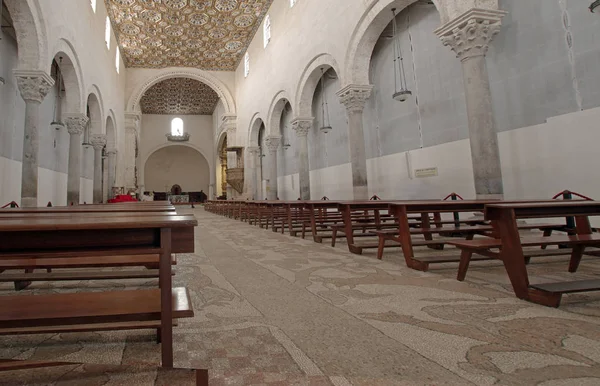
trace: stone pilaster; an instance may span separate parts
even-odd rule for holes
[[[93,203],[102,203],[102,151],[105,146],[107,142],[106,135],[102,134],[95,134],[90,137],[90,142],[94,150],[94,163],[93,186]]]
[[[493,113],[489,79],[485,57],[492,39],[501,30],[501,20],[506,11],[486,9],[471,9],[455,19],[438,28],[435,32],[440,38],[445,46],[449,46],[461,61],[463,73],[473,168],[476,194],[478,199],[495,198],[503,198],[503,185],[500,158],[497,135]]]
[[[298,138],[298,166],[299,174],[300,196],[301,200],[310,200],[310,174],[309,163],[308,140],[308,133],[313,127],[314,118],[310,117],[311,118],[297,118],[292,121],[292,126]]]
[[[370,97],[373,85],[349,85],[337,92],[340,102],[346,107],[348,119],[348,126],[350,155],[352,171],[353,194],[354,200],[363,200],[368,199],[368,186],[366,156],[363,123],[363,113],[366,101]]]
[[[281,136],[269,136],[265,138],[265,143],[268,149],[268,154],[269,176],[269,181],[267,187],[267,200],[277,200],[278,196],[278,186],[277,182],[278,177],[277,166],[277,152],[281,143]]]
[[[17,77],[17,82],[20,93],[26,104],[25,113],[22,165],[21,198],[21,207],[36,207],[38,204],[38,164],[39,142],[39,106],[51,88],[54,84],[54,80],[47,74],[41,71],[26,71],[18,70],[13,73]]]
[[[107,165],[108,171],[107,176],[108,194],[108,198],[114,198],[113,189],[116,183],[116,170],[117,150],[113,148],[107,148],[106,152],[108,159]]]
[[[82,141],[81,136],[85,129],[89,119],[85,114],[75,113],[77,114],[65,114],[65,122],[70,138],[69,149],[68,170],[67,193],[67,205],[78,205],[80,201],[80,188],[81,166]]]
[[[226,131],[227,135],[227,143],[228,147],[236,146],[237,140],[236,141],[237,127],[237,116],[230,114],[226,114],[222,116],[221,129],[222,130]]]
[[[138,134],[141,116],[138,112],[130,112],[125,114],[125,145],[123,162],[124,160],[124,186],[126,195],[130,190],[137,190],[138,184],[138,175],[137,177],[138,170],[137,166],[138,150]]]
[[[260,182],[259,178],[258,169],[260,165],[259,161],[260,151],[260,147],[247,147],[246,149],[248,156],[248,163],[250,171],[250,179],[248,189],[253,200],[258,200],[260,193]]]

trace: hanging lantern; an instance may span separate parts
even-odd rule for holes
[[[392,22],[393,32],[393,42],[394,56],[393,60],[394,72],[394,83],[395,91],[393,95],[393,99],[400,102],[405,102],[412,93],[410,90],[408,90],[401,49],[400,44],[400,40],[397,29],[396,12],[396,8],[392,8],[393,18]]]
[[[596,13],[595,10],[596,8],[600,7],[600,0],[596,0],[591,4],[589,8],[592,13]]]
[[[54,129],[59,130],[65,126],[61,121],[61,117],[62,113],[61,110],[62,106],[61,102],[62,96],[62,79],[60,67],[62,63],[62,56],[58,58],[60,63],[56,63],[56,79],[57,91],[55,104],[54,111],[54,119],[50,126]]]
[[[322,67],[321,70],[322,74],[321,81],[322,106],[322,122],[323,126],[319,129],[323,134],[327,134],[333,130],[329,122],[329,116],[328,105],[326,99],[324,87],[324,83],[325,79],[324,74],[324,70]]]

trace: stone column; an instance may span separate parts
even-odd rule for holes
[[[70,137],[69,151],[68,168],[67,195],[67,205],[71,205],[71,203],[78,205],[80,201],[80,193],[81,161],[82,143],[81,136],[88,122],[89,118],[84,114],[66,114],[65,121]]]
[[[269,179],[267,187],[267,200],[277,200],[278,196],[278,187],[277,180],[278,176],[277,169],[277,151],[280,145],[281,141],[281,136],[269,136],[265,138],[265,143],[268,149]]]
[[[106,152],[108,159],[107,165],[108,171],[107,183],[108,187],[108,198],[114,198],[113,189],[116,183],[116,167],[117,149],[111,148],[106,150]]]
[[[124,163],[124,181],[125,195],[131,190],[137,191],[138,182],[137,179],[137,174],[138,140],[137,142],[140,118],[140,114],[136,112],[125,113],[126,120],[125,123],[125,144],[124,151],[125,151],[123,159]]]
[[[248,189],[252,200],[259,200],[260,188],[260,183],[258,173],[260,151],[260,147],[252,146],[246,148],[248,156],[248,163],[250,171],[250,177],[248,185]]]
[[[51,88],[54,84],[54,80],[44,72],[40,71],[28,71],[18,70],[13,73],[17,77],[17,82],[20,93],[26,104],[25,113],[23,150],[22,161],[21,202],[21,207],[38,207],[38,164],[39,142],[38,134],[39,118],[39,106]]]
[[[94,150],[94,163],[93,186],[93,203],[95,204],[102,203],[102,151],[106,144],[106,135],[100,134],[95,134],[90,136],[90,142]]]
[[[437,29],[435,33],[439,36],[445,46],[449,46],[461,61],[464,81],[472,160],[476,195],[478,199],[503,198],[503,185],[500,158],[497,135],[493,113],[489,79],[485,57],[491,40],[500,31],[502,18],[507,12],[498,10],[471,9]]]
[[[309,164],[308,141],[308,134],[313,125],[314,118],[299,118],[292,121],[292,125],[298,138],[298,166],[299,174],[300,196],[301,200],[310,200],[310,175]]]
[[[365,106],[366,100],[370,97],[373,86],[369,85],[350,85],[337,92],[340,102],[347,108],[349,141],[350,155],[352,171],[353,197],[356,200],[364,200],[368,199],[368,186],[365,144],[363,126],[363,111]]]

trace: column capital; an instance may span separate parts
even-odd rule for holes
[[[506,11],[498,10],[473,8],[435,30],[436,35],[440,38],[444,46],[448,46],[456,53],[458,58],[462,61],[469,58],[479,56],[485,56],[489,48],[489,44],[495,35],[500,32],[502,17],[506,15]]]
[[[83,133],[86,126],[89,120],[89,118],[84,114],[75,113],[77,114],[64,114],[64,118],[67,129],[69,134],[74,135],[79,135]]]
[[[246,150],[250,155],[254,156],[258,156],[260,153],[260,147],[256,146],[248,146],[247,148],[246,146]]]
[[[14,70],[14,74],[17,79],[18,88],[22,97],[25,101],[32,101],[41,103],[55,82],[53,78],[43,71],[27,70]]]
[[[308,118],[297,118],[293,120],[291,122],[293,130],[296,132],[297,137],[306,137],[313,126],[314,119],[315,118],[312,117]]]
[[[107,148],[106,150],[106,154],[109,156],[118,154],[117,153],[117,149],[115,148]]]
[[[265,138],[265,143],[271,155],[275,155],[276,154],[281,142],[281,136],[269,136]]]
[[[94,134],[90,136],[90,142],[94,150],[100,150],[107,144],[106,135],[102,134]]]
[[[373,87],[372,85],[358,85],[352,84],[343,88],[336,93],[340,100],[340,101],[346,108],[350,112],[362,112],[364,109],[366,101],[370,97]]]

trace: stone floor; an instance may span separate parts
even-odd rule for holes
[[[600,385],[600,293],[566,296],[558,310],[515,299],[502,266],[495,262],[474,262],[464,283],[455,281],[456,265],[450,264],[433,268],[428,274],[405,268],[399,249],[388,249],[382,262],[374,258],[375,251],[367,251],[363,256],[351,255],[341,241],[336,248],[280,234],[207,213],[201,208],[193,211],[200,223],[196,231],[196,253],[179,255],[174,284],[188,286],[193,300],[196,317],[180,321],[175,331],[175,366],[210,368],[211,385],[492,385]],[[39,359],[124,365],[159,364],[160,352],[153,331],[131,331],[7,337],[0,337],[0,358]],[[123,289],[157,285],[155,280],[113,282],[37,283],[32,289],[36,292]],[[566,272],[568,257],[556,257],[549,259],[537,259],[529,266],[532,282],[550,281],[574,276]],[[587,257],[574,277],[583,278],[600,275],[600,260]],[[11,285],[3,284],[0,288],[1,295],[13,294]],[[435,253],[422,248],[418,253]]]

